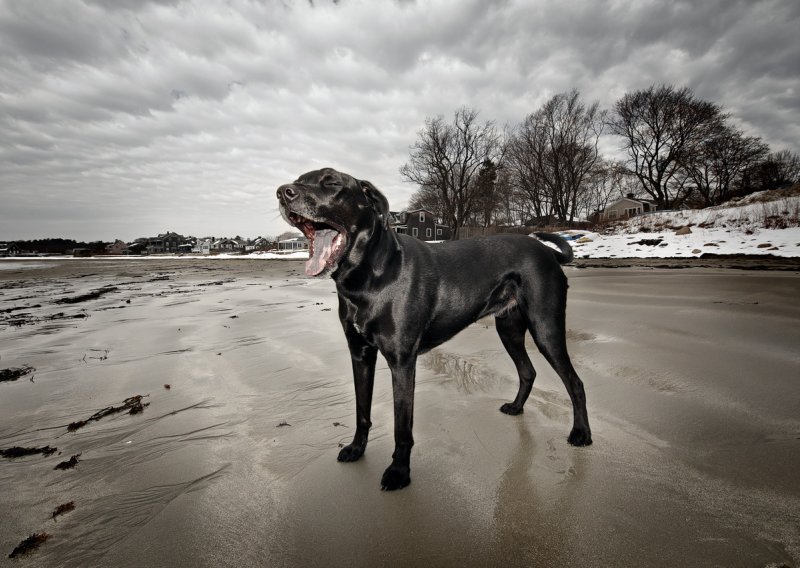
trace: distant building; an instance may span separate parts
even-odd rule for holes
[[[244,248],[243,244],[234,239],[229,239],[225,238],[214,241],[211,246],[211,253],[232,253],[241,252]]]
[[[211,250],[213,239],[211,238],[202,238],[197,240],[191,250],[192,253],[197,254],[201,254],[206,255],[211,254]]]
[[[633,197],[633,194],[629,194],[625,197],[617,200],[595,215],[596,221],[609,221],[625,219],[646,213],[649,213],[657,210],[657,206],[654,202],[645,200],[640,200]]]
[[[266,251],[277,248],[277,242],[260,236],[247,245],[246,250],[251,251],[257,250],[258,251]]]
[[[106,254],[113,255],[124,255],[128,254],[128,245],[123,241],[116,239],[114,243],[107,245],[105,250]]]
[[[21,253],[20,249],[13,243],[0,243],[0,257],[6,257],[19,256]]]
[[[306,237],[301,236],[295,237],[278,241],[278,248],[280,251],[287,252],[305,250],[309,249],[308,240]]]
[[[390,225],[398,234],[406,234],[424,241],[450,240],[450,228],[446,225],[437,223],[435,215],[431,211],[424,209],[417,209],[412,211],[390,212]]]
[[[168,233],[160,234],[156,237],[149,238],[147,244],[147,250],[148,254],[173,254],[179,252],[179,247],[186,242],[186,238],[183,236],[173,232],[166,232]]]

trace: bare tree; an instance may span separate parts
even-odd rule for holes
[[[437,219],[442,220],[446,217],[441,197],[435,188],[431,186],[421,187],[411,196],[409,202],[409,210],[425,209],[433,213]]]
[[[507,150],[507,162],[512,185],[518,198],[521,202],[523,213],[527,218],[542,218],[550,216],[553,211],[552,201],[546,189],[543,174],[536,156],[541,153],[540,149],[545,145],[542,139],[542,132],[530,126],[526,119],[526,123],[519,127],[510,139]],[[523,222],[529,220],[524,218]]]
[[[626,175],[624,167],[621,163],[600,158],[586,180],[586,191],[581,194],[580,209],[587,219],[605,209],[612,200],[632,192],[628,185],[630,177]]]
[[[765,159],[754,168],[752,184],[754,185],[753,190],[767,190],[780,188],[800,182],[800,156],[788,150],[784,150],[768,154]]]
[[[730,126],[720,123],[712,132],[710,137],[704,141],[697,151],[687,156],[684,162],[685,170],[701,201],[701,206],[709,206],[719,204],[730,199],[732,193],[744,174],[756,164],[764,159],[768,152],[768,146],[760,138],[744,136],[743,132]]]
[[[497,207],[495,213],[495,222],[499,225],[511,226],[518,225],[522,225],[525,218],[524,211],[524,201],[514,187],[511,180],[511,173],[507,167],[501,167],[498,172],[498,178],[496,184],[498,196]]]
[[[442,116],[426,119],[424,128],[418,132],[418,139],[411,147],[410,160],[400,168],[400,174],[407,181],[418,184],[423,192],[431,192],[438,197],[443,219],[450,226],[452,238],[457,240],[460,228],[466,222],[477,202],[476,179],[483,164],[487,159],[497,164],[502,161],[504,147],[502,136],[491,121],[479,124],[477,111],[464,107],[455,112],[453,123],[446,123]]]
[[[598,144],[605,122],[605,112],[600,110],[598,102],[588,105],[584,104],[577,89],[570,92],[556,95],[544,104],[541,109],[529,115],[518,129],[509,145],[508,160],[516,187],[529,197],[537,218],[553,214],[562,222],[572,222],[576,216],[587,182],[600,158]]]
[[[628,157],[625,163],[628,173],[638,179],[643,190],[657,201],[659,208],[669,208],[680,204],[687,196],[687,176],[682,175],[682,167],[692,153],[697,152],[712,130],[718,127],[719,122],[724,118],[719,105],[697,99],[689,88],[676,89],[668,84],[626,94],[615,104],[614,113],[609,123],[611,132],[623,138],[622,148],[627,151]]]
[[[470,225],[487,227],[496,221],[507,190],[507,176],[502,176],[499,166],[487,158],[482,164],[473,180],[473,186],[469,194],[473,196],[474,201],[470,214],[466,221]],[[409,209],[423,208],[433,212],[438,218],[443,219],[445,215],[440,192],[435,187],[422,187],[412,195],[409,204]]]

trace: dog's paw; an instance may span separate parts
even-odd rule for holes
[[[500,407],[500,411],[506,414],[511,415],[518,415],[524,413],[524,408],[513,403],[505,403]]]
[[[352,444],[344,447],[339,453],[337,460],[341,462],[352,462],[356,461],[362,457],[365,451],[365,447]]]
[[[568,444],[575,446],[587,446],[592,444],[591,432],[587,429],[583,429],[573,428],[568,438]]]
[[[383,475],[381,483],[381,489],[387,491],[402,489],[410,484],[410,468],[391,465],[386,470]]]

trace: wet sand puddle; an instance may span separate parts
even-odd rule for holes
[[[252,333],[232,338],[218,337],[200,350],[200,360],[191,360],[196,347],[190,339],[180,338],[181,326],[190,332],[197,315],[183,310],[188,302],[171,300],[176,297],[203,296],[208,288],[196,282],[173,283],[169,274],[142,275],[139,279],[110,286],[89,276],[79,281],[40,283],[26,288],[26,283],[6,283],[2,289],[4,296],[13,289],[12,306],[0,312],[0,361],[35,359],[42,362],[36,373],[31,366],[9,367],[8,375],[31,375],[34,385],[52,393],[44,406],[27,392],[17,390],[34,413],[3,412],[7,419],[0,422],[0,447],[19,447],[49,439],[59,446],[58,454],[47,460],[21,457],[3,464],[0,478],[4,487],[18,486],[21,479],[36,479],[39,487],[47,487],[47,494],[69,496],[75,508],[61,515],[46,544],[34,554],[53,565],[92,565],[134,529],[154,519],[164,507],[184,493],[205,487],[224,472],[226,466],[218,464],[211,475],[202,472],[213,466],[213,448],[230,440],[241,418],[219,397],[199,399],[192,392],[198,382],[213,380],[206,374],[196,372],[203,360],[241,348],[258,346],[264,339]],[[33,488],[8,498],[24,506],[3,524],[3,546],[18,536],[8,529],[18,524],[35,526],[43,523],[36,511],[46,504]],[[123,417],[114,406],[98,411],[100,397],[95,391],[121,392],[128,382],[150,391],[146,399],[130,399],[137,410]],[[78,314],[83,325],[42,325],[53,320],[54,310],[75,305],[74,311],[63,318]],[[218,307],[220,335],[231,328],[227,310]],[[53,472],[53,463],[73,454],[68,473]],[[165,349],[165,334],[155,329],[170,326],[174,348]],[[27,349],[8,351],[7,347],[23,339],[28,341]],[[232,283],[231,279],[212,286],[217,294]],[[152,483],[130,493],[131,486],[141,485],[141,479]],[[14,307],[31,297],[37,302]],[[160,377],[169,375],[169,389]],[[124,308],[128,310],[122,318],[115,314]],[[11,401],[5,392],[0,400]],[[115,331],[124,326],[127,332]]]

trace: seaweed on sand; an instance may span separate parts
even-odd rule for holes
[[[9,368],[0,370],[0,382],[16,381],[18,379],[35,371],[35,368],[27,365],[17,368]]]
[[[41,533],[34,533],[25,539],[9,554],[9,558],[15,558],[19,556],[27,555],[37,549],[42,544],[52,536],[45,532]]]
[[[43,447],[22,447],[16,446],[6,449],[0,449],[0,457],[8,458],[12,459],[31,455],[40,454],[48,456],[56,452],[58,448],[53,448],[48,445]]]
[[[81,455],[80,453],[72,456],[69,460],[61,462],[54,467],[55,470],[63,470],[72,469],[76,467],[79,462],[79,458]]]
[[[58,516],[65,514],[74,510],[75,506],[74,501],[71,501],[66,503],[58,505],[52,512],[51,517],[54,521]]]
[[[99,298],[103,295],[117,290],[118,288],[114,286],[107,286],[88,293],[72,297],[67,297],[59,299],[54,302],[57,304],[73,304]]]
[[[96,412],[91,416],[88,419],[70,423],[67,427],[68,432],[73,432],[85,426],[90,422],[99,420],[109,415],[125,411],[132,415],[143,412],[144,408],[150,404],[142,402],[143,395],[135,395],[124,400],[122,405],[116,406],[110,406]]]
[[[4,309],[0,309],[0,314],[7,314],[12,312],[35,308],[42,308],[41,304],[35,304],[37,305],[21,306],[13,307]]]
[[[40,317],[37,317],[28,312],[23,312],[11,315],[7,317],[0,317],[0,324],[9,325],[13,327],[20,328],[25,325],[32,325],[44,321],[48,322],[53,321],[76,319],[86,319],[90,316],[87,313],[67,314],[60,312]]]
[[[59,516],[66,513],[73,511],[75,508],[74,500],[66,503],[59,505],[53,510],[51,518],[54,520]]]

